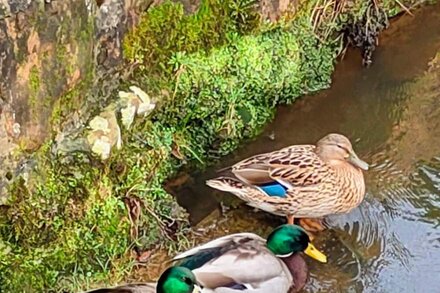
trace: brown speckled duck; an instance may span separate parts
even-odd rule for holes
[[[356,155],[348,138],[340,134],[331,133],[327,135],[318,141],[316,145],[294,145],[272,152],[253,156],[234,165],[231,168],[235,178],[223,177],[208,180],[207,185],[223,191],[231,192],[251,206],[276,215],[286,216],[289,224],[293,223],[294,217],[303,218],[319,218],[330,214],[345,213],[350,211],[361,203],[365,194],[365,185],[362,170],[368,170],[369,165]]]

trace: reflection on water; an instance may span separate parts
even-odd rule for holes
[[[426,73],[428,63],[440,49],[440,5],[420,10],[414,19],[409,17],[398,20],[384,38],[381,46],[375,55],[375,63],[368,69],[362,68],[358,52],[349,52],[345,60],[338,65],[332,88],[315,96],[305,98],[290,106],[281,107],[275,120],[258,139],[245,145],[238,151],[224,160],[214,169],[193,176],[194,181],[180,188],[178,198],[181,204],[189,209],[193,221],[197,222],[218,206],[219,201],[241,203],[232,196],[217,192],[205,186],[204,181],[215,176],[215,170],[254,154],[273,150],[292,144],[313,143],[329,132],[339,132],[345,134],[353,141],[356,152],[373,167],[366,175],[367,185],[367,194],[364,202],[350,214],[330,217],[326,221],[330,228],[319,235],[315,241],[329,256],[329,263],[324,265],[308,260],[312,277],[304,292],[431,292],[439,292],[440,258],[440,78],[439,70]],[[281,220],[241,206],[229,214],[247,216],[249,225],[234,223],[234,216],[226,220],[230,233],[237,229],[254,231],[257,226],[264,232],[264,227],[278,225]]]

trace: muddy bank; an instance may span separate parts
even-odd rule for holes
[[[184,168],[205,167],[236,148],[241,141],[254,137],[273,116],[276,104],[292,102],[301,95],[329,87],[335,60],[345,45],[339,32],[354,30],[352,24],[368,20],[371,15],[365,13],[374,8],[391,15],[402,9],[395,1],[386,1],[379,6],[361,1],[334,3],[325,9],[319,1],[311,1],[300,6],[294,1],[263,1],[255,3],[211,0],[202,2],[184,1],[184,6],[172,2],[156,3],[139,17],[131,7],[149,7],[150,1],[31,2],[10,1],[2,22],[4,29],[2,45],[8,50],[2,72],[2,98],[3,137],[10,146],[19,150],[21,155],[29,153],[27,164],[7,170],[2,206],[0,254],[4,260],[0,265],[0,286],[4,291],[25,290],[62,290],[73,291],[90,287],[92,283],[118,282],[132,266],[132,261],[159,243],[171,250],[185,246],[187,217],[177,206],[174,199],[163,187],[165,180]],[[154,104],[156,109],[152,116],[136,115],[145,104]],[[149,96],[132,96],[129,87],[135,84]],[[130,19],[138,25],[122,40]],[[378,37],[374,28],[368,38],[369,45]],[[129,101],[121,99],[120,89],[130,97]],[[378,18],[377,28],[384,28],[383,18]],[[16,162],[9,149],[5,154]]]

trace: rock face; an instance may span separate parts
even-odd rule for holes
[[[93,29],[91,11],[84,2],[76,1],[51,1],[50,3],[34,1],[9,1],[9,16],[5,15],[1,21],[1,33],[0,42],[2,49],[1,60],[1,80],[0,84],[2,103],[1,108],[8,125],[14,125],[12,131],[5,129],[7,134],[17,142],[21,142],[23,149],[32,150],[38,147],[49,134],[49,123],[52,107],[56,99],[69,89],[73,87],[90,68],[90,61],[93,57]]]
[[[289,11],[294,13],[300,1],[296,0],[260,0],[259,3],[260,9],[262,16],[272,21],[278,20],[280,16],[284,13]]]
[[[16,173],[19,160],[11,154],[16,150],[31,152],[39,148],[45,140],[51,137],[51,121],[54,117],[54,110],[56,103],[60,105],[68,102],[64,94],[85,80],[95,80],[122,63],[121,40],[128,26],[132,26],[136,21],[136,11],[154,2],[147,0],[107,0],[103,1],[87,0],[0,0],[0,163],[3,167],[0,173],[0,199],[9,178]],[[76,97],[78,111],[85,98],[85,92],[79,92],[80,97]],[[83,114],[75,113],[78,117]]]

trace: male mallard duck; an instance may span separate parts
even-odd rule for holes
[[[330,134],[317,141],[317,145],[294,145],[269,153],[255,155],[232,166],[232,172],[236,178],[222,177],[208,180],[207,185],[223,191],[231,192],[251,206],[255,207],[276,215],[286,216],[289,224],[293,224],[294,217],[305,218],[319,218],[331,214],[348,212],[360,204],[364,198],[365,186],[362,170],[368,170],[368,164],[360,159],[356,155],[348,138],[340,134]]]
[[[83,293],[155,293],[153,292],[162,293],[200,293],[204,292],[197,283],[196,278],[192,271],[186,267],[176,266],[172,266],[164,271],[161,275],[157,283],[135,283],[129,284],[108,288],[104,288],[94,289]]]
[[[167,269],[161,276],[157,284],[156,292],[171,293],[183,293],[200,292],[204,293],[249,292],[297,292],[304,286],[307,279],[307,266],[299,252],[303,252],[322,262],[327,262],[326,256],[319,251],[312,245],[306,232],[299,226],[286,224],[278,227],[268,236],[267,241],[256,234],[250,233],[240,233],[224,236],[189,250],[175,257],[174,260],[179,261],[178,266]],[[128,285],[105,289],[100,289],[89,292],[98,293],[108,292],[113,293],[139,293],[154,292],[154,285],[145,283]],[[197,283],[204,288],[197,292]]]

